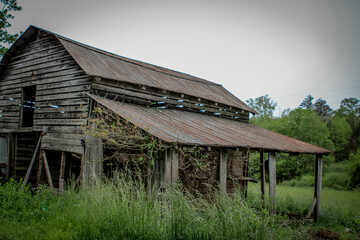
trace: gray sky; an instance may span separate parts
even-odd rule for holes
[[[89,0],[18,0],[23,10],[14,16],[12,31],[23,31],[31,24],[54,32],[80,42],[117,54],[183,72],[221,84],[243,101],[267,94],[277,102],[281,110],[288,108],[296,108],[309,93],[316,98],[324,98],[333,109],[338,108],[341,100],[347,97],[355,97],[360,99],[360,0],[191,0],[128,0],[105,0],[101,1]],[[275,116],[279,113],[278,107]]]

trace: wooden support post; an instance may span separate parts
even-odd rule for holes
[[[269,155],[269,196],[271,207],[271,211],[270,211],[273,215],[276,211],[276,163],[275,152],[271,151],[270,151],[268,155]]]
[[[53,186],[54,188],[53,183],[49,167],[45,151],[43,149],[42,154],[43,160],[46,174],[47,176],[49,187],[53,188]]]
[[[40,153],[38,168],[37,175],[37,185],[40,185],[42,172],[43,166],[43,156],[42,158]]]
[[[82,170],[81,168],[82,181],[84,182],[97,181],[100,176],[103,170],[103,150],[102,139],[100,138],[95,138],[91,136],[86,136],[85,142],[86,142],[84,155],[82,159]]]
[[[176,182],[178,178],[178,156],[175,150],[170,149],[165,152],[164,166],[163,164],[161,182],[163,186],[166,186],[171,184],[172,183],[176,183]]]
[[[318,154],[316,156],[315,179],[315,190],[314,197],[316,200],[315,210],[314,215],[314,220],[316,221],[319,219],[321,210],[321,200],[322,182],[322,155]]]
[[[220,191],[225,193],[227,188],[227,151],[225,150],[220,150],[220,162],[219,173]]]
[[[42,136],[40,136],[36,147],[33,155],[28,168],[24,179],[23,182],[23,186],[26,186],[30,177],[31,171],[32,171],[35,160],[40,147],[41,141]]]
[[[260,152],[260,167],[261,183],[261,197],[262,201],[264,201],[265,193],[265,169],[264,156],[264,152],[262,149]]]
[[[64,177],[65,173],[66,159],[66,152],[62,152],[61,155],[60,171],[59,176],[59,188],[60,190],[64,190]]]

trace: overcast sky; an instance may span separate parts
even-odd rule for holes
[[[54,32],[72,39],[116,54],[183,72],[221,84],[243,101],[267,94],[278,103],[281,111],[287,108],[296,108],[309,93],[316,98],[324,98],[333,109],[338,108],[341,100],[347,97],[355,97],[360,99],[360,0],[176,0],[102,0],[17,0],[24,10],[15,14],[12,31],[23,31],[31,24]],[[278,108],[275,115],[280,114]]]

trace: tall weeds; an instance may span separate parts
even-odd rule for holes
[[[236,193],[232,196],[215,192],[214,199],[211,203],[190,194],[180,186],[174,186],[162,192],[154,190],[150,193],[139,179],[133,176],[119,174],[113,180],[94,185],[82,186],[79,190],[69,187],[63,194],[54,194],[44,190],[33,192],[28,188],[21,188],[15,181],[0,186],[0,238],[11,239],[301,239],[307,239],[309,235],[305,226],[298,226],[294,228],[282,224],[284,219],[277,216],[271,216],[265,211],[254,210],[244,202],[241,193]]]

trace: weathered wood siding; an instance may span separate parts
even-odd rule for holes
[[[105,97],[112,100],[131,103],[153,107],[173,109],[196,112],[200,114],[205,114],[213,116],[215,114],[220,114],[217,116],[244,122],[249,122],[249,112],[233,107],[222,104],[216,103],[212,101],[198,98],[178,93],[166,91],[159,89],[139,85],[104,79],[103,79],[97,77],[92,79],[91,88],[95,94]]]
[[[0,132],[11,132],[18,131],[21,112],[22,88],[36,85],[35,107],[34,116],[33,131],[42,131],[46,132],[42,144],[42,149],[51,149],[63,151],[71,151],[83,153],[83,137],[80,133],[82,132],[82,126],[86,124],[88,115],[89,103],[89,98],[82,93],[89,90],[90,86],[88,77],[62,45],[55,36],[42,31],[38,31],[29,42],[25,43],[12,57],[6,69],[0,76]]]

